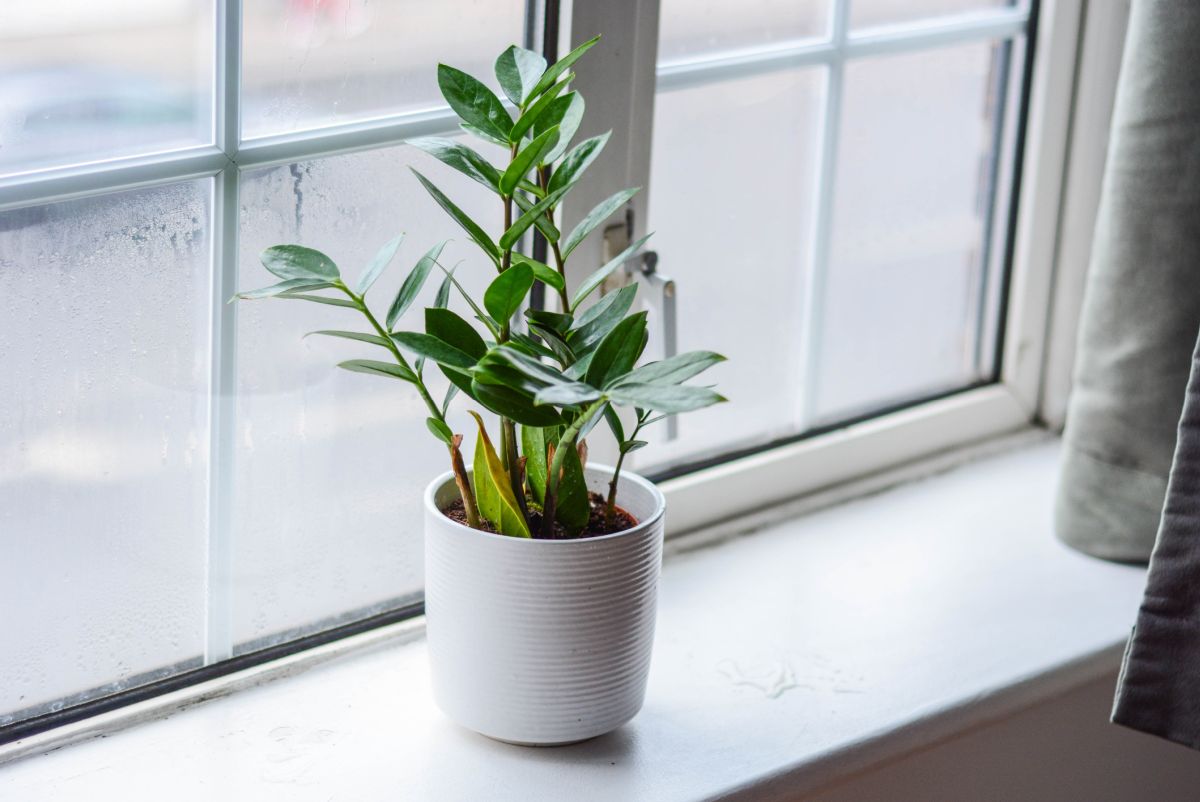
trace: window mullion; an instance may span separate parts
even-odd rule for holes
[[[206,571],[205,634],[204,662],[208,665],[233,656],[232,616],[233,595],[232,532],[233,449],[236,408],[236,305],[226,302],[236,291],[238,255],[238,222],[240,174],[236,161],[240,136],[241,0],[220,0],[216,42],[217,58],[215,137],[218,146],[229,158],[216,183],[214,202],[213,284],[211,303],[209,441],[208,532]]]

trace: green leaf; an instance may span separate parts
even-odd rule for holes
[[[522,455],[526,458],[526,478],[530,493],[538,504],[544,504],[545,489],[548,470],[547,455],[547,436],[546,429],[537,427],[522,426],[520,431]]]
[[[460,124],[460,128],[464,131],[492,144],[505,148],[509,148],[510,144],[506,138],[500,138],[476,126],[464,122]]]
[[[560,230],[544,215],[534,218],[534,224],[547,240],[549,243],[557,243],[561,236]],[[518,192],[513,198],[517,205],[523,213],[530,211],[537,201],[532,201]],[[538,201],[545,197],[544,193],[540,193],[537,197]]]
[[[611,131],[606,133],[586,140],[570,150],[563,161],[554,171],[547,185],[547,190],[551,191],[574,183],[581,177],[583,173],[601,153],[611,135]]]
[[[572,325],[573,319],[572,315],[545,310],[527,309],[525,315],[527,320],[552,330],[561,335],[565,335]]]
[[[538,405],[549,404],[571,406],[587,403],[600,397],[600,391],[580,382],[570,380],[555,368],[535,358],[509,347],[498,347],[489,353],[486,361],[494,362],[498,360],[506,363],[542,388],[535,390],[534,403]]]
[[[510,335],[510,343],[514,343],[519,345],[526,349],[530,353],[539,356],[549,358],[556,358],[556,354],[551,350],[538,341],[528,335],[519,332],[515,332]]]
[[[471,148],[456,141],[440,137],[425,137],[411,140],[408,143],[435,157],[440,161],[494,191],[499,191],[500,173],[486,158]]]
[[[356,359],[339,363],[338,367],[354,372],[398,378],[410,382],[417,382],[417,377],[412,371],[398,364],[369,360]]]
[[[536,405],[550,405],[563,407],[582,406],[598,399],[601,394],[598,390],[580,382],[571,382],[566,384],[549,386],[537,392],[533,398]]]
[[[438,85],[448,104],[464,122],[505,142],[513,125],[513,120],[497,96],[478,80],[462,71],[444,64],[438,64]]]
[[[594,304],[586,309],[578,318],[573,329],[568,333],[567,342],[576,353],[581,355],[588,352],[623,319],[632,304],[638,290],[638,284],[630,284],[604,296]]]
[[[398,291],[390,307],[386,317],[386,325],[389,330],[393,328],[406,311],[410,308],[426,281],[433,267],[436,263],[446,243],[442,242],[432,248],[421,257],[405,279]]]
[[[645,342],[647,313],[643,311],[634,314],[623,320],[608,333],[599,344],[586,372],[586,382],[594,387],[603,388],[615,379],[623,376],[631,371],[642,351]]]
[[[501,237],[499,243],[501,249],[510,250],[529,227],[549,209],[556,204],[569,188],[563,188],[549,194],[532,206],[517,219]]]
[[[473,411],[469,412],[477,421],[478,431],[474,461],[474,475],[478,504],[481,512],[502,535],[530,538],[531,534],[518,502],[513,493],[510,479],[493,447],[481,417]],[[481,491],[480,486],[486,486],[486,490]]]
[[[633,383],[656,384],[679,384],[695,376],[715,364],[725,361],[725,357],[717,353],[709,351],[692,351],[639,367],[619,379],[618,384]]]
[[[557,80],[565,72],[585,53],[599,41],[601,36],[597,36],[582,44],[547,69],[533,88],[527,93],[526,98],[536,97],[550,88]]]
[[[536,86],[547,67],[546,59],[536,52],[512,45],[499,56],[495,63],[495,73],[499,83],[506,96],[517,106],[521,106],[531,90]]]
[[[502,195],[511,196],[518,184],[540,161],[544,154],[557,144],[559,132],[558,127],[551,127],[538,135],[517,153],[500,179],[500,190]]]
[[[606,405],[603,411],[604,417],[618,444],[623,444],[626,442],[625,438],[624,427],[619,415],[611,405]]]
[[[255,290],[238,293],[234,299],[253,300],[267,298],[290,292],[310,291],[331,288],[336,285],[327,282],[315,281],[311,278],[297,278],[286,280],[273,285]]]
[[[475,243],[494,261],[499,261],[499,249],[483,229],[460,209],[434,185],[420,173],[414,169],[410,168],[422,184],[435,200],[464,230]]]
[[[565,285],[565,281],[562,275],[555,269],[541,262],[521,254],[514,252],[512,256],[513,263],[526,263],[532,269],[535,279],[542,282],[556,290],[562,289]]]
[[[520,306],[529,292],[534,280],[533,270],[527,263],[519,262],[512,265],[497,276],[486,289],[484,296],[484,306],[495,320],[503,324],[507,323]]]
[[[529,131],[553,102],[562,90],[567,87],[570,77],[568,79],[556,84],[523,113],[518,118],[509,135],[513,142],[517,142]]]
[[[328,256],[317,250],[298,245],[277,245],[266,249],[260,256],[260,260],[267,270],[284,280],[301,278],[322,281],[335,282],[341,277],[336,265]]]
[[[653,234],[648,234],[635,242],[607,263],[587,277],[577,290],[571,302],[571,309],[575,310],[594,290],[600,287],[608,276],[620,267],[635,253],[639,250]]]
[[[443,365],[464,370],[468,369],[474,366],[477,360],[461,350],[432,335],[416,332],[393,332],[390,337],[405,349]]]
[[[453,275],[453,271],[447,270],[443,267],[442,270],[446,275],[446,279],[453,285],[475,313],[477,317],[488,327],[489,331],[494,337],[498,337],[499,332],[496,322],[489,317],[476,303]]]
[[[445,422],[429,416],[426,420],[426,425],[433,435],[448,445],[453,445],[454,437],[452,432]]]
[[[559,333],[534,322],[529,322],[529,328],[541,337],[552,351],[554,356],[564,365],[571,365],[576,362],[576,356]],[[571,374],[570,378],[577,379],[581,374]]]
[[[383,246],[360,276],[355,288],[355,293],[360,296],[365,295],[391,261],[395,254],[405,235],[402,233]]]
[[[443,279],[435,295],[433,305],[437,308],[445,308],[448,306],[449,294],[451,287],[451,275],[447,274]]]
[[[278,298],[285,299],[303,300],[318,303],[353,309],[359,309],[356,305],[349,300],[297,293],[293,292],[287,292],[277,296]]]
[[[590,503],[583,469],[575,443],[564,446],[569,450],[563,459],[562,473],[559,479],[555,518],[567,531],[572,536],[578,534],[586,525],[590,517]]]
[[[621,450],[622,453],[630,453],[646,446],[650,443],[646,441],[638,440],[633,440],[627,442],[622,445]]]
[[[559,127],[559,137],[556,145],[544,154],[540,163],[549,164],[557,159],[565,152],[581,123],[585,108],[583,97],[577,92],[571,92],[550,103],[545,112],[534,122],[533,129],[536,134],[553,126]]]
[[[439,369],[447,378],[451,382],[451,386],[456,387],[457,389],[473,399],[478,400],[474,393],[471,375],[464,371],[457,369],[439,365]],[[448,399],[444,402],[448,405],[449,401]]]
[[[487,353],[487,345],[471,324],[449,309],[433,307],[425,309],[425,327],[427,333],[456,348],[477,361]]]
[[[623,206],[638,192],[640,188],[630,188],[616,193],[603,201],[591,210],[588,214],[568,235],[562,247],[564,259],[597,227],[615,212]]]
[[[337,330],[319,330],[310,332],[304,335],[304,337],[312,335],[321,335],[348,339],[365,342],[385,347],[389,347],[387,342],[381,337],[372,334],[349,331]]]
[[[553,407],[533,405],[532,398],[508,387],[472,381],[470,385],[471,390],[470,395],[494,413],[511,419],[520,424],[538,427],[555,426],[563,423],[562,417]]]
[[[612,388],[607,394],[614,403],[646,408],[668,413],[683,413],[712,405],[728,400],[709,388],[683,385],[670,385],[631,383]]]
[[[441,411],[444,417],[446,415],[449,405],[460,389],[456,384],[452,383],[448,386],[441,407]]]

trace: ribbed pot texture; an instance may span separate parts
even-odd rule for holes
[[[486,736],[517,744],[546,745],[573,743],[607,733],[631,719],[642,707],[653,642],[665,507],[663,495],[645,479],[623,471],[617,501],[639,521],[636,527],[616,534],[577,540],[540,540],[508,537],[472,530],[445,517],[440,511],[458,496],[449,472],[431,483],[425,495],[426,608],[428,645],[435,701],[452,720]],[[606,494],[611,468],[589,465],[586,478],[590,489]]]

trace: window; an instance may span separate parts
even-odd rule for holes
[[[402,389],[333,369],[352,344],[299,335],[345,324],[337,309],[225,302],[237,288],[265,283],[256,254],[278,241],[316,245],[352,271],[401,229],[409,233],[399,259],[411,265],[435,240],[460,237],[406,169],[427,166],[475,218],[500,226],[499,212],[461,178],[401,143],[412,135],[453,132],[431,69],[439,59],[488,76],[492,56],[512,42],[607,37],[576,81],[593,112],[580,138],[614,127],[613,141],[566,211],[575,217],[620,186],[645,186],[631,208],[638,233],[656,229],[657,276],[675,279],[674,297],[649,278],[642,295],[658,326],[652,349],[722,348],[732,359],[716,379],[737,403],[663,426],[636,466],[667,481],[673,529],[683,530],[924,453],[1027,423],[1031,417],[1005,341],[1044,322],[1044,311],[1007,302],[1024,97],[1030,79],[1026,40],[1036,16],[1028,7],[989,0],[701,0],[567,4],[485,0],[302,1],[118,0],[97,14],[86,2],[8,3],[0,13],[0,327],[7,385],[0,403],[0,610],[0,742],[151,692],[244,665],[350,627],[392,620],[421,608],[420,492],[442,459],[416,400]],[[462,278],[487,279],[470,248],[458,247]],[[574,267],[600,260],[599,243],[587,243]],[[386,297],[402,276],[396,269],[373,292]]]

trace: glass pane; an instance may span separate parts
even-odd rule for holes
[[[327,626],[344,613],[349,619],[394,606],[420,589],[422,576],[422,494],[428,481],[449,468],[445,449],[430,436],[424,422],[428,413],[410,384],[336,369],[338,360],[387,357],[373,345],[302,334],[319,329],[369,330],[355,311],[304,302],[269,300],[239,304],[237,446],[235,480],[235,637],[240,651]],[[456,275],[480,297],[493,268],[415,180],[407,166],[414,165],[496,236],[503,218],[500,202],[477,184],[409,147],[398,147],[249,172],[243,180],[240,286],[259,287],[273,282],[256,257],[266,246],[295,241],[327,252],[353,278],[382,244],[404,229],[409,233],[395,261],[367,298],[382,318],[404,276],[425,250],[443,239],[453,239],[442,256],[447,266],[464,260]],[[431,300],[440,280],[434,276],[399,328],[423,331],[422,306]],[[457,432],[469,432],[466,404],[458,403],[451,419]],[[432,367],[427,369],[436,399],[443,398],[446,381]],[[460,298],[451,307],[470,318]]]
[[[660,6],[659,63],[671,62],[699,57],[721,51],[776,45],[789,40],[822,36],[827,30],[829,0],[752,0],[740,3],[727,0],[664,0]]]
[[[380,0],[293,0],[244,4],[243,136],[249,138],[362,120],[383,115],[442,106],[443,102],[437,87],[435,65],[442,61],[474,74],[496,89],[492,68],[496,56],[510,44],[522,42],[525,4],[517,0]]]
[[[824,79],[819,69],[785,71],[660,93],[656,97],[648,230],[656,232],[651,246],[659,253],[659,270],[678,281],[678,349],[713,349],[728,355],[729,361],[704,374],[706,381],[718,383],[723,393],[736,402],[680,416],[678,439],[667,443],[664,423],[646,432],[653,446],[635,453],[642,468],[757,443],[794,431],[798,409],[801,315],[811,233],[819,117]],[[731,154],[751,131],[754,153],[771,154],[769,166],[753,166]]]
[[[852,0],[850,8],[850,24],[852,28],[859,28],[913,22],[942,16],[976,12],[1016,5],[1016,0]]]
[[[1004,64],[1004,45],[987,42],[848,63],[836,180],[830,268],[824,299],[817,382],[817,415],[828,420],[971,383],[982,377],[977,351],[991,186],[990,167],[995,153]]]
[[[0,213],[0,345],[7,377],[0,400],[0,545],[4,576],[0,588],[0,725],[143,682],[197,664],[203,643],[207,465],[208,321],[210,305],[210,181],[195,182]]]
[[[214,35],[213,3],[208,0],[120,0],[94,3],[81,0],[8,0],[0,4],[0,174],[19,173],[40,168],[87,162],[211,142]]]

